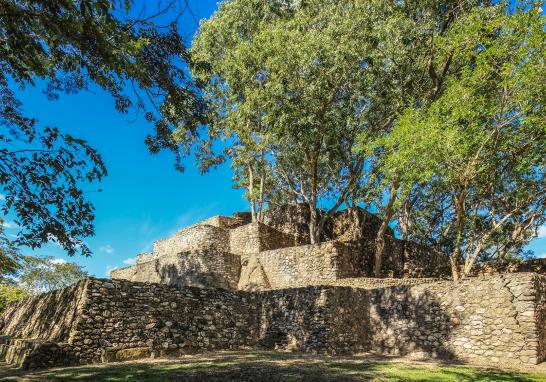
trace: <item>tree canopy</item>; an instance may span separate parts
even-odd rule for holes
[[[192,44],[192,72],[199,83],[209,106],[207,132],[199,143],[200,160],[204,169],[230,158],[235,165],[236,181],[247,188],[251,204],[259,191],[260,204],[281,200],[307,204],[311,213],[310,236],[313,242],[319,242],[323,221],[343,204],[371,206],[386,219],[377,236],[375,273],[380,276],[386,229],[395,220],[398,233],[406,240],[414,240],[451,254],[453,277],[470,273],[476,261],[506,261],[519,254],[545,219],[545,158],[544,71],[545,31],[539,1],[520,1],[514,6],[508,2],[384,1],[252,1],[234,0],[221,3],[218,11],[202,25]],[[180,142],[187,142],[184,126],[174,133]],[[223,141],[221,151],[213,150],[215,140]],[[319,216],[317,207],[327,205],[326,213]]]
[[[196,130],[201,118],[202,104],[191,82],[185,74],[187,55],[186,47],[178,30],[178,19],[188,3],[176,1],[149,3],[147,8],[135,9],[131,0],[68,0],[52,1],[30,0],[21,1],[8,0],[0,2],[0,172],[0,186],[3,197],[2,212],[16,216],[16,223],[22,228],[12,244],[38,247],[53,240],[71,255],[78,253],[89,256],[90,250],[83,239],[93,234],[93,208],[82,188],[83,184],[100,181],[107,173],[100,154],[84,141],[61,132],[55,127],[43,127],[35,118],[26,115],[14,89],[42,85],[47,99],[56,100],[62,95],[99,88],[113,96],[115,108],[122,113],[135,112],[143,115],[155,128],[145,141],[153,154],[166,147],[176,154],[178,168],[182,169],[180,147],[172,138],[173,128],[183,126],[190,133]],[[2,251],[2,264],[8,263],[9,252]]]

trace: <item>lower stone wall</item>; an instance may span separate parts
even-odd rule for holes
[[[137,264],[129,267],[112,270],[110,275],[114,279],[123,279],[132,281],[160,283],[182,287],[189,286],[208,288],[237,289],[241,267],[239,256],[231,253],[208,250],[204,252],[194,251],[160,256],[154,260]]]
[[[534,304],[535,310],[534,321],[537,325],[537,354],[538,362],[542,362],[546,360],[546,277],[542,276],[534,276],[534,289],[535,293]]]
[[[538,335],[543,329],[544,321],[535,321],[535,295],[543,294],[544,290],[537,291],[535,287],[539,278],[543,283],[546,278],[533,274],[521,274],[467,279],[458,283],[444,282],[414,286],[401,286],[370,291],[370,330],[372,334],[372,349],[381,353],[403,355],[425,355],[429,357],[449,358],[474,363],[501,364],[505,365],[536,364],[540,357],[537,351]]]
[[[81,315],[82,308],[85,303],[87,284],[86,280],[70,287],[35,296],[10,304],[0,315],[0,331],[2,335],[20,338],[38,338],[44,340],[60,342],[69,342],[73,333],[74,325]]]
[[[84,311],[85,319],[80,321],[73,339],[74,353],[83,363],[113,360],[123,358],[128,352],[127,348],[146,356],[176,354],[201,350],[219,350],[236,349],[246,345],[251,345],[256,335],[253,319],[256,315],[255,307],[251,300],[243,294],[218,289],[182,288],[159,284],[138,283],[121,280],[91,280],[87,292],[90,297]]]
[[[40,340],[26,339],[13,339],[9,337],[0,337],[0,358],[5,362],[12,367],[20,368],[25,370],[45,368],[59,366],[66,366],[77,365],[79,361],[74,356],[72,350],[72,346],[66,343],[57,343]]]
[[[64,311],[65,317],[57,317],[56,322],[67,327],[60,332],[70,334],[59,339],[69,339],[63,349],[70,347],[72,353],[80,363],[98,362],[164,355],[174,355],[206,350],[251,349],[287,349],[336,354],[369,351],[378,353],[448,358],[471,363],[485,363],[493,365],[524,365],[535,364],[544,358],[546,277],[527,273],[468,278],[459,282],[444,281],[417,285],[402,285],[369,290],[339,286],[311,287],[250,293],[217,289],[181,288],[166,285],[113,280],[89,279],[59,293],[75,299],[70,305],[78,308]],[[49,295],[41,295],[10,307],[1,317],[13,319],[1,332],[17,339],[29,335],[28,324],[23,321],[31,317],[51,322],[46,313],[52,311],[48,304],[56,306],[60,303]],[[38,338],[48,337],[51,324],[37,327],[32,334]]]
[[[254,294],[254,298],[259,309],[257,321],[258,325],[258,346],[268,349],[277,349],[331,354],[354,353],[368,349],[369,345],[370,335],[368,326],[364,324],[368,315],[368,297],[365,290],[340,287],[307,287],[309,288],[288,289],[263,292]]]

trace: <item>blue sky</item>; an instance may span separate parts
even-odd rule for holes
[[[32,252],[36,255],[49,256],[76,262],[84,266],[90,274],[100,277],[106,277],[110,268],[129,265],[138,253],[150,251],[154,240],[165,238],[181,227],[193,224],[210,216],[220,214],[229,215],[236,211],[248,210],[242,191],[232,189],[230,168],[226,165],[201,176],[192,161],[187,160],[185,173],[175,172],[173,156],[166,152],[153,156],[148,153],[143,140],[152,127],[142,120],[131,122],[132,116],[123,116],[115,111],[113,101],[109,95],[99,90],[89,93],[62,96],[59,101],[48,101],[41,93],[42,87],[24,89],[18,94],[23,103],[27,115],[38,118],[42,126],[57,126],[62,131],[87,140],[103,155],[109,174],[102,183],[89,185],[85,188],[96,209],[96,236],[85,239],[94,253],[90,258],[77,257],[69,258],[57,245],[50,245]],[[191,0],[192,10],[197,19],[208,18],[216,8],[216,0]],[[538,237],[528,247],[537,254],[546,257],[546,227],[542,228]],[[187,15],[182,21],[186,35],[191,36],[197,27],[193,17]],[[6,229],[8,233],[17,233],[8,220]],[[32,253],[26,248],[22,248],[25,253]],[[103,192],[96,192],[100,188]]]

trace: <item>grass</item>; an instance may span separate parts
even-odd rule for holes
[[[369,356],[340,357],[326,357],[271,352],[267,353],[226,353],[190,356],[174,360],[153,360],[53,369],[44,371],[28,372],[0,368],[0,381],[18,381],[22,382],[45,381],[78,381],[109,382],[127,381],[136,382],[190,381],[207,382],[267,382],[271,381],[294,382],[306,381],[321,382],[351,382],[362,381],[385,382],[463,382],[475,381],[492,382],[546,382],[546,374],[538,369],[530,371],[504,371],[493,369],[423,363],[413,363],[405,361],[374,358]]]

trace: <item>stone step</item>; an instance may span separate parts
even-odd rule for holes
[[[27,370],[53,367],[58,366],[67,366],[77,364],[76,360],[71,355],[71,346],[67,344],[50,342],[38,339],[27,339],[13,338],[3,335],[0,339],[0,361],[4,362],[11,367],[20,368]]]

